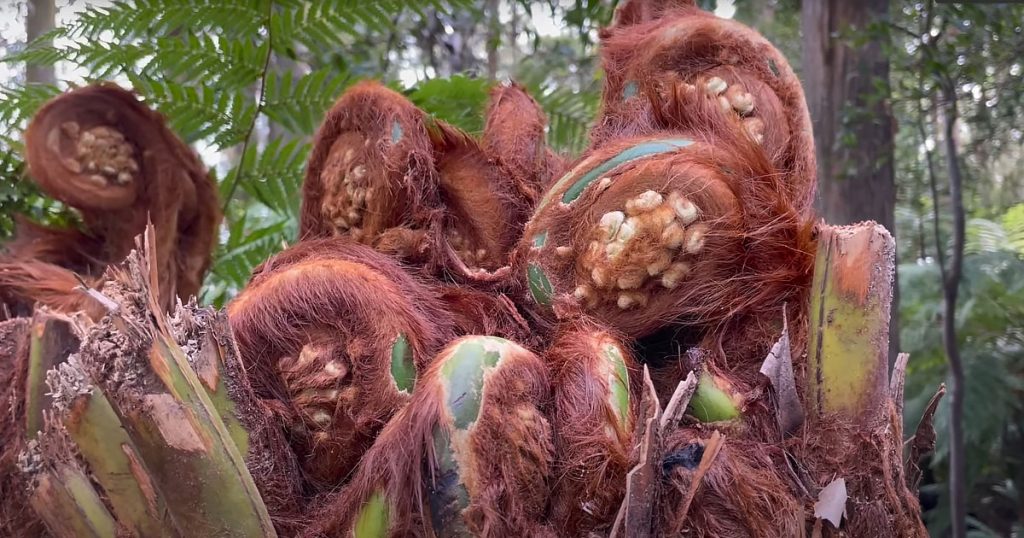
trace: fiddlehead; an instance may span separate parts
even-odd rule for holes
[[[468,283],[492,282],[506,275],[507,255],[540,188],[560,166],[560,160],[543,146],[544,118],[536,104],[516,85],[495,89],[482,142],[438,120],[429,118],[401,95],[369,81],[349,89],[330,110],[318,134],[304,185],[301,236],[308,238],[343,235],[420,266],[435,275],[448,274]]]
[[[118,263],[135,247],[135,238],[150,220],[156,229],[156,253],[160,271],[160,298],[167,309],[180,297],[186,298],[196,294],[209,263],[220,215],[213,184],[197,156],[166,127],[162,117],[142,104],[135,95],[112,84],[98,84],[73,90],[50,101],[34,116],[24,136],[30,175],[45,193],[79,210],[84,226],[83,230],[59,230],[23,224],[0,264],[0,285],[9,302],[31,306],[35,301],[68,311],[94,306],[74,289],[78,284],[77,274],[91,284],[97,283],[107,264]]]
[[[456,340],[440,352],[422,378],[409,404],[390,421],[363,459],[353,479],[319,509],[324,515],[306,530],[305,536],[346,535],[371,518],[381,524],[372,526],[390,535],[483,536],[554,536],[543,520],[551,480],[553,451],[550,426],[541,409],[549,397],[548,373],[538,356],[512,342],[500,338],[471,336]]]
[[[242,362],[248,366],[253,386],[261,397],[288,402],[298,416],[293,429],[293,447],[314,484],[330,487],[349,473],[385,421],[406,403],[418,375],[436,351],[454,335],[452,322],[435,292],[401,270],[393,260],[369,248],[340,239],[305,241],[271,258],[256,271],[249,285],[228,307],[229,320],[237,340]]]

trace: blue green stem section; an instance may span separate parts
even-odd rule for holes
[[[450,420],[449,424],[441,421],[434,426],[433,435],[434,470],[433,479],[428,488],[432,524],[438,537],[469,536],[462,514],[469,503],[470,495],[463,480],[459,463],[459,452],[469,449],[465,445],[484,403],[485,384],[488,372],[500,367],[502,360],[507,352],[518,347],[508,341],[494,337],[467,337],[455,346],[444,359],[439,378],[444,393],[444,408]]]

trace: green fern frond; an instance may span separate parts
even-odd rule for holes
[[[972,218],[967,221],[966,231],[965,252],[971,254],[975,253],[996,252],[1010,248],[1006,231],[1000,223],[988,219],[978,218]]]
[[[137,77],[131,77],[134,88],[152,105],[167,117],[170,127],[189,143],[210,137],[214,146],[222,149],[241,143],[256,113],[255,106],[243,91],[229,91],[205,86],[185,85],[166,80]]]
[[[138,73],[140,62],[154,54],[145,47],[105,43],[98,41],[91,41],[68,47],[63,50],[64,59],[72,62],[89,70],[91,78],[98,79],[107,79],[122,73]]]
[[[292,73],[288,72],[268,77],[265,95],[264,113],[273,121],[283,126],[295,134],[312,134],[323,117],[324,113],[350,82],[347,74],[332,68],[327,68],[313,71],[296,79]]]
[[[1020,255],[1024,255],[1024,204],[1017,204],[1009,209],[1004,215],[1002,219],[1002,223],[1003,227],[1006,231],[1007,239],[1010,247]]]
[[[258,155],[256,148],[250,147],[244,160],[247,165],[241,173],[240,184],[245,191],[276,214],[291,219],[297,218],[301,196],[300,192],[304,173],[305,163],[311,148],[309,144],[296,140],[284,144],[280,139],[271,141]],[[232,174],[238,174],[237,170]]]
[[[265,41],[257,45],[248,40],[235,40],[207,35],[188,35],[182,38],[160,38],[148,43],[126,46],[141,51],[150,58],[143,71],[147,77],[161,77],[178,81],[193,81],[222,88],[240,88],[248,86],[257,81],[261,75],[268,45]]]
[[[109,5],[90,5],[67,29],[67,35],[93,40],[110,35],[113,41],[121,41],[131,38],[143,38],[168,35],[178,32],[197,34],[208,31],[231,37],[256,35],[265,22],[270,0],[138,0],[130,1],[118,0]]]
[[[216,252],[212,268],[206,279],[204,302],[220,306],[247,283],[254,267],[285,247],[287,239],[294,233],[294,221],[283,219],[267,222],[246,212],[235,219],[230,227],[227,240]]]
[[[9,63],[25,62],[32,65],[52,65],[66,58],[63,49],[59,49],[52,44],[56,39],[66,37],[67,33],[66,28],[62,27],[50,30],[32,42],[28,43],[23,49],[0,58],[0,62]]]
[[[31,83],[19,86],[0,87],[0,137],[13,142],[20,138],[20,132],[26,122],[44,103],[60,93],[60,89],[55,85]],[[13,146],[5,140],[4,145]]]
[[[433,79],[422,82],[406,92],[407,97],[416,105],[433,116],[471,133],[480,133],[483,128],[483,115],[491,84],[488,80],[460,75],[456,75],[446,79]]]
[[[383,34],[394,29],[396,22],[406,10],[422,13],[426,7],[448,14],[473,8],[471,0],[426,0],[418,2],[410,2],[406,0],[379,0],[370,2],[363,0],[326,0],[315,2],[300,0],[280,0],[275,3],[281,7],[272,17],[271,25],[275,38],[275,50],[287,52],[292,43],[297,42],[314,51],[329,50],[336,46],[342,36],[360,36],[369,33]]]
[[[587,131],[597,111],[600,95],[596,90],[581,91],[577,92],[567,88],[557,88],[542,86],[534,86],[531,90],[535,98],[546,113],[549,123],[547,141],[556,151],[575,153],[580,151],[588,144]]]

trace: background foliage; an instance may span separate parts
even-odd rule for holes
[[[200,150],[226,199],[226,219],[203,301],[221,304],[244,285],[253,266],[295,239],[300,184],[311,137],[325,108],[354,80],[382,78],[428,112],[475,133],[482,129],[480,114],[492,83],[511,77],[527,85],[550,116],[549,143],[570,155],[586,144],[585,131],[596,110],[601,76],[596,58],[596,28],[610,19],[615,0],[383,0],[371,3],[361,0],[139,0],[92,3],[69,23],[51,32],[51,43],[0,42],[6,67],[21,69],[25,62],[62,65],[76,75],[56,86],[25,84],[18,75],[0,85],[0,235],[11,234],[14,213],[47,223],[75,224],[74,213],[40,195],[24,177],[19,138],[25,121],[43,102],[69,85],[110,78],[131,86],[166,115],[173,129]],[[943,159],[939,81],[952,81],[961,118],[957,134],[965,178],[968,243],[957,321],[967,376],[966,430],[972,536],[1019,536],[1024,530],[1024,251],[1024,78],[1024,5],[951,4],[892,0],[887,24],[845,30],[840,37],[854,43],[882,39],[892,62],[889,84],[879,84],[877,98],[888,100],[896,120],[894,160],[897,180],[896,233],[900,252],[901,346],[911,354],[906,430],[912,433],[924,404],[947,374],[941,336],[942,299],[936,257],[949,249],[951,220]],[[706,0],[699,3],[758,27],[800,68],[800,0]],[[922,497],[932,535],[942,536],[947,530],[945,406],[938,414],[939,447],[930,460]]]

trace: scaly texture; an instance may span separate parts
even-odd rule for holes
[[[220,216],[214,185],[196,154],[167,128],[162,117],[142,104],[134,94],[108,82],[72,90],[45,104],[30,122],[24,137],[30,176],[45,193],[79,210],[84,230],[59,230],[19,222],[17,235],[0,258],[0,296],[17,314],[27,314],[36,302],[67,312],[85,309],[95,317],[103,312],[93,300],[75,290],[80,275],[89,286],[96,286],[107,265],[121,262],[133,247],[135,237],[142,232],[148,220],[156,227],[156,254],[161,275],[160,296],[166,310],[179,298],[197,294],[209,264]]]
[[[343,235],[419,266],[436,275],[448,274],[468,283],[494,282],[506,276],[507,252],[517,239],[532,202],[562,162],[543,145],[545,120],[537,104],[516,84],[494,89],[482,142],[422,112],[401,95],[374,82],[363,82],[349,89],[330,110],[317,135],[304,183],[300,234],[303,239]]]
[[[311,483],[317,488],[332,488],[350,472],[388,418],[406,403],[417,373],[422,371],[429,359],[453,336],[454,326],[438,296],[421,282],[404,272],[391,258],[343,238],[303,242],[275,256],[257,268],[249,285],[227,308],[231,326],[237,340],[240,356],[258,396],[287,403],[285,414],[296,414],[290,422],[292,445]],[[395,379],[396,370],[408,373],[405,380]]]
[[[552,372],[553,402],[552,419],[556,443],[556,478],[552,493],[551,520],[562,536],[583,536],[590,532],[603,530],[610,525],[622,501],[637,421],[637,402],[631,395],[639,392],[640,377],[635,360],[619,338],[592,323],[583,322],[562,327],[544,356]]]
[[[799,80],[779,51],[754,30],[736,21],[716,17],[684,1],[633,1],[620,7],[615,24],[601,32],[602,64],[607,74],[599,117],[591,134],[592,142],[596,147],[623,137],[633,137],[660,130],[682,130],[688,126],[677,124],[680,114],[663,114],[663,105],[672,101],[671,94],[678,91],[706,91],[713,106],[705,110],[688,110],[684,113],[702,124],[697,131],[698,138],[717,123],[729,123],[748,132],[760,143],[785,188],[779,192],[804,216],[811,215],[815,184],[815,158],[810,120]],[[717,106],[722,114],[712,114]]]
[[[541,407],[550,398],[547,372],[539,357],[508,340],[492,337],[470,336],[454,341],[440,353],[423,376],[409,404],[391,420],[363,459],[350,484],[324,499],[323,505],[315,509],[319,517],[303,534],[312,537],[348,535],[370,508],[379,515],[378,503],[386,504],[388,536],[555,536],[543,520],[552,472],[551,429]]]
[[[601,112],[591,133],[591,147],[545,194],[536,207],[513,260],[523,304],[542,325],[589,316],[632,337],[644,351],[664,349],[646,357],[658,369],[673,361],[679,349],[698,347],[710,351],[722,369],[735,370],[761,360],[781,328],[779,310],[788,302],[793,326],[802,328],[806,292],[813,266],[814,241],[812,235],[813,157],[806,111],[798,81],[776,50],[749,28],[710,15],[683,1],[634,0],[620,6],[614,26],[602,31],[602,60],[607,72]],[[671,390],[686,372],[665,373],[659,376],[659,388]]]

